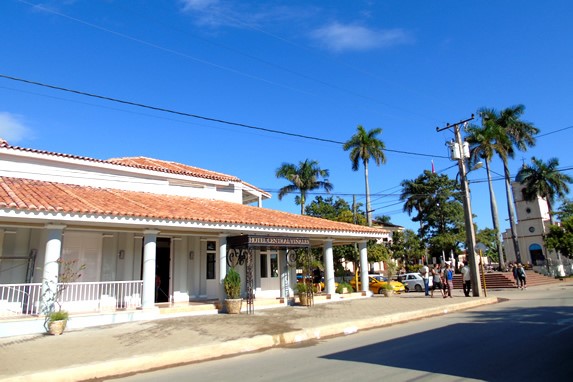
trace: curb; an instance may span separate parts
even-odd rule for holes
[[[503,300],[496,297],[487,297],[447,306],[386,315],[378,317],[363,319],[299,330],[273,335],[260,335],[249,338],[243,338],[219,343],[163,352],[76,366],[20,375],[0,380],[14,382],[42,382],[47,380],[67,382],[109,377],[148,371],[168,367],[213,359],[270,348],[277,346],[298,343],[321,338],[352,334],[362,330],[371,329],[423,318],[436,316],[496,303]]]

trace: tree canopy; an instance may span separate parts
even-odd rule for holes
[[[372,225],[370,196],[369,183],[369,178],[368,165],[371,159],[378,165],[385,163],[386,159],[384,152],[385,146],[384,142],[377,138],[382,133],[382,129],[378,128],[366,131],[362,125],[357,125],[357,131],[343,146],[344,151],[350,150],[350,159],[352,163],[352,169],[356,172],[359,168],[360,162],[362,162],[364,169],[366,197],[366,213],[367,223],[370,227]]]
[[[411,220],[420,222],[419,235],[429,244],[430,254],[438,258],[444,253],[456,250],[460,243],[464,241],[464,220],[462,200],[459,183],[443,174],[437,174],[426,170],[414,180],[405,180],[401,183],[402,187],[401,200],[405,202],[404,210],[410,214],[417,213]]]
[[[283,178],[292,183],[279,189],[278,199],[281,200],[286,195],[292,193],[299,192],[299,194],[295,199],[295,203],[301,206],[301,214],[305,214],[306,197],[308,192],[316,189],[323,188],[326,192],[330,192],[334,187],[328,180],[329,170],[320,168],[318,161],[306,159],[305,161],[301,162],[297,165],[288,163],[284,163],[277,169],[275,174],[277,178]]]
[[[525,187],[523,194],[524,198],[529,201],[536,200],[538,196],[544,198],[547,202],[551,221],[552,219],[553,205],[556,198],[564,198],[569,191],[568,184],[573,182],[572,178],[558,170],[559,162],[558,158],[552,158],[545,162],[532,156],[531,165],[524,165],[515,178]]]

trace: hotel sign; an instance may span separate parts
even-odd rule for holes
[[[243,236],[228,237],[227,243],[231,246],[263,247],[292,247],[297,248],[310,247],[310,241],[308,238],[296,237],[270,236],[263,236],[245,235]]]

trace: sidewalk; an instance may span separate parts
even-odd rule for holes
[[[434,298],[425,297],[423,293],[411,293],[389,298],[378,296],[320,304],[310,308],[296,306],[260,310],[251,315],[217,315],[167,318],[159,320],[134,322],[65,332],[62,336],[36,335],[0,338],[0,381],[75,381],[123,374],[203,360],[308,340],[352,333],[361,330],[468,309],[497,302],[519,291],[514,290],[504,291],[488,291],[488,297],[467,298],[457,289],[453,298],[443,299],[439,295]]]

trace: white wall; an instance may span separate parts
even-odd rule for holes
[[[65,158],[46,155],[31,154],[23,155],[19,152],[7,151],[0,162],[0,172],[6,176],[44,181],[57,181],[61,183],[141,192],[142,189],[147,192],[227,201],[242,204],[242,188],[240,183],[218,181],[202,178],[138,169],[130,167],[77,159]]]

